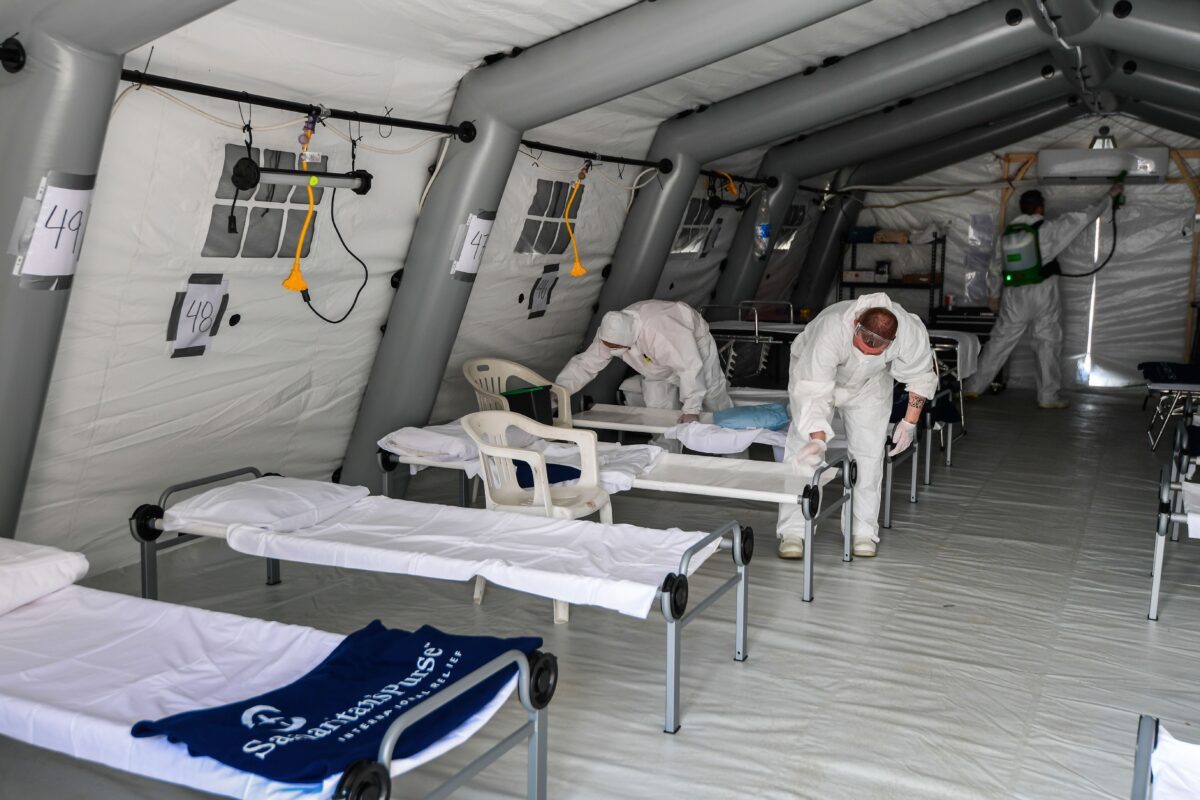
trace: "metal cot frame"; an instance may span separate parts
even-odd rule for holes
[[[852,561],[852,500],[857,471],[856,463],[846,457],[823,466],[815,472],[812,479],[799,495],[784,494],[766,489],[755,491],[743,491],[702,484],[663,483],[652,476],[644,476],[634,479],[632,488],[650,491],[670,491],[709,497],[720,497],[777,504],[786,503],[800,505],[805,519],[805,546],[810,553],[817,524],[841,508],[841,530],[843,538],[843,561]],[[386,496],[390,490],[390,473],[402,464],[458,470],[460,478],[460,499],[463,506],[468,506],[471,493],[471,480],[458,463],[433,461],[416,457],[405,457],[380,449],[376,455],[383,474],[383,491]],[[832,470],[839,470],[842,478],[842,493],[827,505],[822,505],[821,476]],[[813,559],[805,559],[803,569],[802,601],[811,602],[813,598]],[[688,458],[710,458],[706,456],[688,456]]]
[[[680,728],[680,682],[681,636],[683,628],[719,598],[731,590],[736,589],[734,660],[742,663],[748,658],[747,631],[749,578],[747,567],[753,555],[753,530],[731,520],[708,534],[681,554],[678,571],[665,576],[659,590],[659,604],[666,622],[666,656],[664,732],[675,734]],[[142,596],[157,600],[157,555],[160,551],[203,537],[221,536],[215,531],[164,531],[162,519],[166,501],[177,492],[246,475],[262,477],[263,473],[254,467],[246,467],[169,486],[160,497],[160,505],[140,505],[129,520],[131,534],[141,547]],[[688,570],[694,556],[715,541],[719,541],[719,550],[731,552],[736,572],[688,611],[689,591]],[[281,582],[279,560],[268,558],[267,585],[275,585]],[[175,533],[174,537],[163,542],[157,540],[165,533]]]
[[[550,653],[535,651],[528,655],[518,650],[509,650],[469,673],[436,695],[402,714],[388,726],[375,761],[359,760],[348,765],[332,796],[336,800],[344,798],[372,798],[386,800],[391,796],[391,763],[395,748],[403,732],[473,688],[512,665],[518,668],[517,692],[521,703],[527,712],[527,721],[426,795],[424,800],[442,800],[466,784],[484,769],[523,742],[527,742],[526,800],[543,800],[547,799],[548,708],[558,684],[557,659]],[[179,784],[170,784],[135,773],[124,773],[127,780],[153,788],[156,796],[172,797],[197,791]],[[51,765],[63,758],[87,771],[121,770],[116,767],[75,759],[68,754],[22,743],[34,752],[50,754]],[[33,786],[23,787],[33,792]]]
[[[1131,792],[1131,800],[1150,800],[1153,794],[1153,782],[1151,766],[1151,761],[1154,749],[1157,745],[1159,722],[1157,718],[1145,714],[1139,716],[1136,744],[1134,770]]]

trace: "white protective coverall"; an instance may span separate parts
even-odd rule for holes
[[[841,415],[845,426],[850,456],[857,461],[857,477],[853,505],[853,539],[878,542],[878,522],[885,447],[893,400],[893,379],[905,383],[907,391],[928,399],[934,396],[938,383],[928,334],[921,319],[894,304],[886,294],[877,293],[834,304],[822,311],[795,339],[791,349],[789,392],[791,422],[785,447],[785,462],[798,466],[796,454],[809,441],[811,432],[824,431],[828,441],[833,441],[832,417],[835,410]],[[898,327],[894,343],[880,355],[866,355],[854,347],[855,321],[867,308],[884,307],[897,316]],[[803,537],[804,518],[798,505],[780,505],[777,529],[779,537],[796,538]]]
[[[1031,328],[1036,368],[1037,399],[1040,404],[1058,402],[1062,384],[1061,369],[1061,352],[1063,336],[1059,276],[1052,276],[1037,284],[1003,288],[998,319],[982,352],[976,373],[966,383],[966,390],[979,394],[983,393],[1006,362],[1027,328]],[[1086,210],[1065,213],[1043,223],[1037,231],[1041,260],[1044,265],[1055,259],[1111,205],[1111,198],[1107,195]],[[1013,218],[1012,223],[1032,225],[1044,219],[1042,215],[1022,215]],[[993,274],[1003,267],[1003,257],[998,236],[996,254],[993,260]],[[996,281],[1002,286],[1002,273]]]
[[[572,394],[583,388],[617,355],[643,376],[643,389],[646,406],[652,408],[682,409],[684,414],[697,414],[704,410],[712,411],[733,407],[718,356],[718,349],[707,324],[697,311],[685,303],[656,300],[637,302],[617,314],[626,316],[625,325],[633,331],[629,342],[613,342],[629,345],[628,349],[614,352],[603,344],[599,333],[588,348],[571,359],[555,379],[555,383],[564,387]]]

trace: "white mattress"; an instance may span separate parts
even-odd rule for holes
[[[393,432],[378,442],[379,447],[396,456],[400,463],[410,465],[412,475],[429,466],[463,470],[472,479],[481,473],[477,446],[458,422],[423,429],[407,428]],[[628,490],[636,476],[654,463],[664,449],[650,445],[622,446],[598,441],[597,446],[598,470],[597,479],[601,489],[612,494]],[[514,446],[540,451],[549,463],[578,467],[580,463],[579,448],[573,445],[532,438],[526,444],[518,443]],[[571,485],[576,481],[566,481],[555,485]]]
[[[729,394],[735,405],[739,406],[772,403],[789,404],[789,394],[787,389],[771,389],[747,387],[729,387]]]
[[[342,636],[310,628],[264,621],[74,586],[70,586],[0,616],[0,734],[31,744],[148,777],[234,798],[273,798],[330,797],[339,777],[333,775],[322,784],[282,784],[233,769],[213,759],[187,755],[186,746],[169,743],[165,737],[135,738],[129,732],[135,722],[238,701],[287,685],[313,668],[343,640]],[[489,704],[455,732],[414,757],[393,763],[393,775],[408,771],[463,742],[492,717],[515,687],[515,678]]]
[[[1200,483],[1194,483],[1186,480],[1181,483],[1184,507],[1187,517],[1188,538],[1200,538]]]
[[[239,552],[284,560],[461,581],[480,576],[501,586],[574,604],[596,605],[639,617],[647,616],[666,574],[677,570],[682,553],[707,534],[556,519],[513,513],[421,503],[374,496],[365,498],[320,525],[287,533],[274,533],[247,526],[232,526],[227,537],[231,547]],[[719,545],[714,541],[690,562],[693,572]]]
[[[716,334],[724,332],[745,333],[753,334],[757,328],[758,333],[778,333],[795,335],[803,331],[806,327],[806,323],[761,322],[756,323],[752,320],[723,320],[709,323],[710,331]]]
[[[609,430],[660,435],[679,424],[679,419],[682,412],[678,410],[651,408],[610,404],[596,404],[589,410],[573,415],[573,423],[575,427],[603,430]],[[700,413],[700,422],[709,424],[713,421],[711,412]]]
[[[960,380],[965,380],[974,374],[977,370],[981,347],[978,335],[968,332],[932,329],[927,332],[932,337],[937,337],[954,340],[958,346],[958,375]]]
[[[635,488],[652,490],[697,493],[697,487],[703,487],[706,496],[776,503],[796,503],[811,475],[803,476],[786,464],[745,459],[722,459],[705,456],[666,454],[655,467],[635,482]],[[829,470],[822,474],[819,482],[823,487],[841,474],[836,470]]]

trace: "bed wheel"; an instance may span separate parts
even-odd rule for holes
[[[668,595],[669,599],[670,612],[672,619],[677,620],[681,619],[685,613],[688,601],[689,590],[687,576],[671,573],[666,577],[662,586],[662,592]]]
[[[388,770],[377,762],[361,760],[353,763],[347,768],[337,786],[333,796],[333,800],[389,800],[391,792],[391,779]]]
[[[543,709],[551,702],[557,687],[558,671],[557,658],[552,654],[536,650],[528,656],[530,676],[529,700],[534,709]]]
[[[164,509],[158,505],[150,504],[143,504],[138,507],[130,518],[130,529],[135,539],[141,542],[154,542],[162,535],[162,531],[153,526],[153,521],[161,519],[164,513]]]
[[[814,485],[809,485],[804,488],[801,497],[801,503],[803,516],[808,520],[812,520],[816,518],[819,513],[821,502],[820,489]]]
[[[748,565],[752,559],[754,550],[754,535],[752,527],[746,526],[740,527],[739,536],[740,564],[742,566]]]
[[[852,487],[857,484],[858,474],[857,460],[850,460],[849,471],[850,483]]]

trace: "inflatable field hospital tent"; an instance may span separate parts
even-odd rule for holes
[[[848,227],[935,228],[946,237],[944,293],[969,306],[987,291],[980,265],[1019,179],[1039,178],[1038,151],[1088,148],[1103,124],[1124,154],[1152,148],[1159,158],[1134,179],[1112,264],[1093,281],[1071,281],[1065,289],[1067,352],[1095,368],[1069,371],[1080,381],[1121,381],[1105,364],[1181,355],[1191,326],[1183,296],[1194,290],[1192,147],[1200,130],[1200,105],[1192,78],[1200,20],[1190,5],[1161,2],[974,2],[970,0],[766,2],[348,4],[337,8],[238,2],[80,4],[30,0],[4,9],[3,140],[8,159],[0,208],[10,266],[3,287],[3,532],[83,550],[103,567],[128,561],[122,525],[132,499],[167,477],[199,473],[266,453],[286,473],[374,482],[372,444],[397,426],[450,419],[474,407],[460,365],[479,354],[509,358],[551,375],[584,344],[599,314],[651,296],[722,307],[755,298],[820,309],[837,281]],[[1106,178],[1086,163],[1044,182],[1058,208],[1084,202]],[[234,168],[242,161],[294,174],[288,183],[267,182],[238,190]],[[310,207],[303,172],[343,174],[369,172],[369,186],[317,184]],[[893,271],[921,271],[911,249],[894,255]],[[1019,350],[1009,374],[1018,385],[1031,369]],[[307,293],[284,288],[295,262]],[[770,241],[756,251],[755,231],[765,223]],[[924,309],[920,291],[896,295]],[[1089,247],[1067,260],[1091,263]]]

